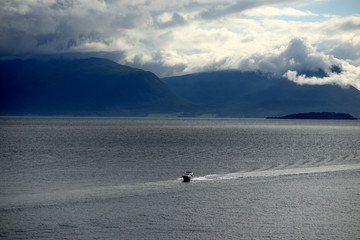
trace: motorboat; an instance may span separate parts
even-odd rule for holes
[[[182,175],[183,181],[184,182],[190,182],[191,180],[194,176],[192,171],[187,171]]]

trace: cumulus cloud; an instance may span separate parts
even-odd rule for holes
[[[240,64],[240,68],[247,70],[257,70],[276,74],[285,77],[291,81],[301,85],[306,84],[316,85],[333,84],[339,85],[343,87],[347,87],[352,86],[360,90],[360,68],[353,65],[344,60],[339,59],[331,55],[328,55],[318,51],[315,47],[311,46],[310,43],[303,39],[295,38],[291,40],[286,48],[282,48],[276,53],[266,56],[267,55],[258,54],[244,60]],[[323,76],[315,76],[317,75],[325,75]],[[305,71],[308,74],[304,74]]]
[[[298,38],[296,38],[291,40],[287,48],[279,54],[279,55],[261,59],[258,64],[258,68],[270,72],[275,72],[280,73],[284,72],[283,77],[285,77],[292,81],[301,85],[306,84],[316,85],[333,84],[339,85],[343,87],[347,87],[352,86],[360,90],[360,67],[357,67],[343,60],[338,59],[332,56],[319,52],[307,42]],[[326,74],[326,76],[308,76],[305,74],[301,74],[301,72],[306,72],[315,73],[320,71]]]
[[[304,74],[298,74],[297,71],[288,70],[283,76],[294,82],[301,85],[306,84],[315,85],[319,85],[330,84],[339,85],[343,87],[347,87],[352,86],[356,88],[360,91],[360,67],[356,67],[344,61],[337,60],[340,66],[341,72],[334,72],[328,71],[327,76],[321,77],[311,76],[313,77],[308,77]]]
[[[316,71],[320,69],[324,69],[330,66],[331,68],[329,57],[322,53],[317,52],[308,42],[299,38],[293,38],[289,43],[287,47],[282,46],[278,49],[270,54],[255,54],[248,59],[244,59],[240,64],[240,68],[252,70],[260,70],[265,72],[269,72],[276,73],[281,75],[288,70],[297,71]]]

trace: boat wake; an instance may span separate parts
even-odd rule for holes
[[[212,174],[204,176],[198,177],[193,178],[194,181],[203,181],[224,180],[228,180],[245,178],[268,177],[272,177],[292,175],[312,174],[321,173],[335,172],[339,171],[358,170],[360,169],[360,164],[350,164],[348,165],[334,165],[314,167],[299,168],[281,169],[261,170],[257,171],[245,172],[238,172],[223,174]]]
[[[0,212],[12,209],[18,209],[36,207],[42,207],[58,205],[84,203],[88,202],[99,201],[106,199],[137,196],[157,193],[162,194],[166,192],[178,191],[180,186],[185,186],[177,184],[182,178],[176,180],[172,180],[151,182],[133,184],[109,186],[90,187],[90,188],[67,190],[32,194],[28,194],[9,196],[4,196],[0,197]],[[212,174],[193,178],[192,181],[196,182],[205,181],[228,180],[246,178],[273,177],[281,176],[307,174],[325,173],[332,172],[355,170],[360,170],[360,164],[350,164],[348,165],[333,165],[316,167],[275,169],[259,170],[248,172],[238,172],[223,174]]]

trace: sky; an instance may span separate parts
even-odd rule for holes
[[[0,59],[47,57],[102,57],[111,59],[119,63],[152,71],[160,77],[188,74],[198,72],[223,70],[260,71],[284,77],[299,84],[335,84],[345,87],[353,86],[360,90],[360,1],[356,0],[210,0],[179,0],[175,1],[165,0],[0,0]],[[318,71],[320,68],[329,75],[323,78],[310,77],[300,74],[305,71]],[[332,71],[334,66],[340,67],[341,72]]]

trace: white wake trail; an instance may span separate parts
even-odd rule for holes
[[[165,191],[172,191],[177,190],[178,182],[183,179],[179,178],[178,180],[172,180],[130,184],[124,185],[91,187],[86,189],[78,189],[39,193],[18,195],[4,196],[0,197],[0,210],[12,209],[28,207],[40,207],[63,204],[74,203],[82,203],[90,201],[100,201],[104,199],[123,197],[129,196],[142,195],[150,193],[162,193]],[[315,167],[281,169],[262,170],[247,172],[239,172],[224,174],[213,174],[194,178],[193,181],[207,181],[226,180],[246,178],[271,177],[291,175],[310,174],[355,170],[360,170],[360,164],[348,165],[334,165]]]
[[[305,174],[324,173],[341,171],[356,170],[360,170],[360,164],[350,164],[348,165],[334,165],[315,167],[298,168],[284,169],[265,170],[261,171],[243,172],[239,172],[224,174],[213,174],[200,177],[195,177],[194,180],[197,181],[225,180],[245,178],[268,177],[270,177]]]

